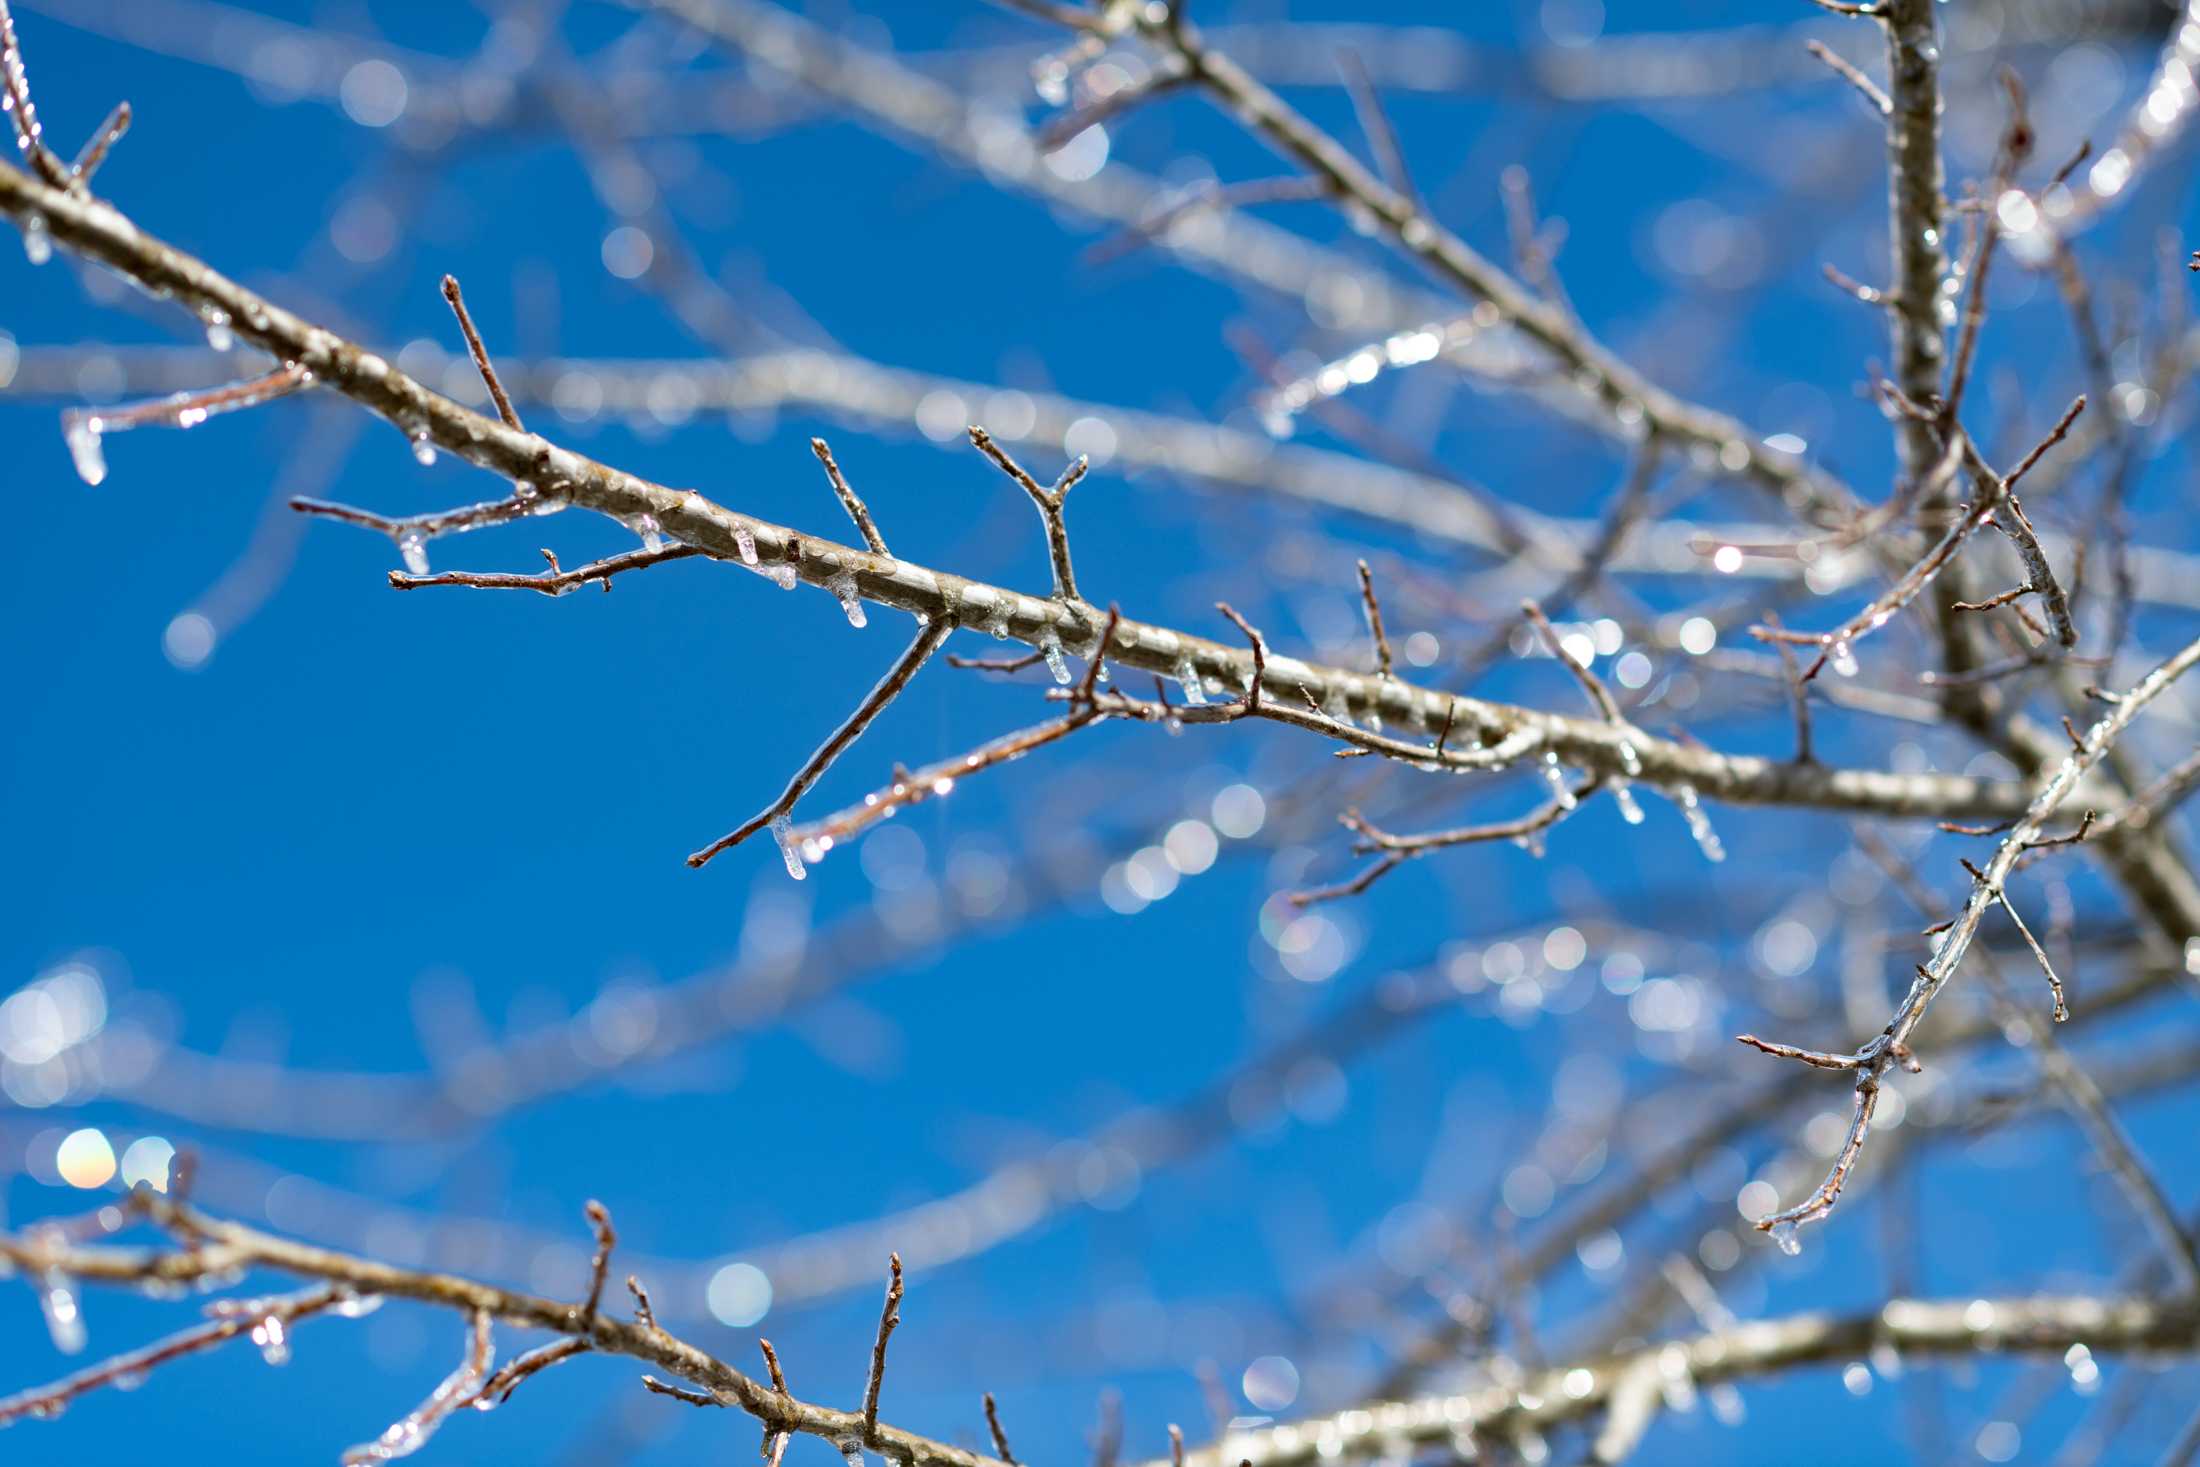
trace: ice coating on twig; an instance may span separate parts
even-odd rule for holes
[[[342,1467],[365,1467],[411,1455],[425,1445],[449,1415],[479,1390],[493,1361],[490,1314],[478,1310],[472,1315],[470,1343],[466,1359],[411,1413],[388,1426],[375,1441],[351,1447],[341,1457]]]

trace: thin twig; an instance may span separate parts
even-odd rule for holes
[[[877,1436],[877,1420],[880,1392],[883,1380],[889,1338],[900,1322],[900,1307],[904,1290],[902,1265],[898,1252],[890,1255],[890,1276],[872,1352],[870,1368],[863,1401],[862,1416],[864,1428],[863,1439],[868,1443],[875,1443]]]
[[[834,491],[869,549],[875,554],[885,557],[889,553],[886,543],[877,528],[865,503],[853,490],[844,476],[828,444],[824,439],[813,437],[810,441],[811,449],[822,465]]]
[[[469,352],[502,421],[516,433],[525,430],[497,374],[483,342],[464,302],[459,284],[454,276],[447,274],[442,279],[442,292],[457,320]]]
[[[922,625],[912,642],[847,719],[806,759],[777,798],[737,828],[687,857],[687,865],[697,869],[717,855],[791,813],[798,800],[904,688],[953,631],[952,625],[943,621]],[[797,857],[789,856],[791,873]]]

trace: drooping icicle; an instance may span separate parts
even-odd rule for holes
[[[1062,644],[1055,629],[1049,624],[1039,634],[1038,645],[1050,672],[1057,684],[1066,686],[1073,680],[1066,660]]]
[[[1329,687],[1321,705],[1321,711],[1327,717],[1337,722],[1349,725],[1352,721],[1350,709],[1341,689],[1333,683]]]
[[[1178,657],[1173,674],[1182,686],[1187,703],[1195,705],[1204,705],[1208,701],[1203,678],[1196,668],[1190,656],[1186,654]]]
[[[61,1354],[72,1355],[82,1352],[87,1342],[87,1332],[82,1316],[76,1279],[56,1268],[41,1271],[37,1285],[39,1301],[54,1346]]]
[[[270,1314],[253,1327],[250,1337],[260,1350],[264,1360],[271,1366],[287,1365],[291,1357],[285,1322],[280,1315]]]
[[[742,563],[753,569],[760,565],[753,533],[744,526],[737,526],[734,532],[737,550]]]
[[[32,214],[22,225],[23,248],[27,259],[32,266],[45,265],[52,257],[52,246],[49,228],[42,215]]]
[[[413,575],[422,576],[430,574],[430,564],[426,547],[427,537],[423,531],[416,527],[410,527],[401,531],[395,539],[408,571]]]
[[[1853,677],[1857,675],[1859,666],[1850,643],[1844,639],[1837,639],[1830,646],[1828,657],[1831,666],[1838,676]]]
[[[347,1294],[332,1306],[334,1312],[341,1317],[349,1319],[362,1318],[380,1309],[385,1301],[381,1294]]]
[[[1555,752],[1545,751],[1539,765],[1539,770],[1544,780],[1551,790],[1555,801],[1561,810],[1570,811],[1576,808],[1577,800],[1568,783],[1566,773]]]
[[[226,311],[216,306],[206,306],[200,313],[208,348],[216,352],[227,352],[236,345],[230,317]]]
[[[415,431],[408,435],[414,457],[419,464],[424,467],[432,466],[437,460],[437,451],[424,428]]]
[[[1515,844],[1535,858],[1540,859],[1546,855],[1545,831],[1540,827],[1518,835],[1513,838]]]
[[[855,577],[851,571],[843,571],[826,580],[826,589],[836,597],[851,626],[859,629],[867,626],[867,613],[857,588]]]
[[[1775,1225],[1770,1231],[1772,1240],[1784,1255],[1798,1256],[1802,1250],[1797,1226],[1792,1220],[1783,1220]]]
[[[76,470],[86,485],[96,487],[104,481],[108,471],[103,452],[103,421],[98,415],[73,411],[63,414],[64,435]]]
[[[1724,848],[1700,802],[1697,792],[1692,784],[1684,784],[1677,788],[1675,795],[1692,835],[1706,859],[1713,862],[1723,861],[1725,854]]]
[[[635,520],[633,527],[640,538],[644,549],[651,553],[660,552],[664,547],[665,542],[660,524],[653,515],[644,513]]]
[[[803,855],[793,835],[791,818],[784,814],[775,818],[770,824],[770,829],[779,848],[789,874],[795,880],[806,880],[806,867]]]

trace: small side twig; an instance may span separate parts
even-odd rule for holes
[[[473,320],[465,304],[458,281],[449,273],[442,278],[442,292],[456,318],[469,352],[502,421],[515,432],[525,431],[512,403],[497,374]]]
[[[1377,656],[1377,674],[1385,679],[1392,675],[1393,653],[1385,631],[1380,605],[1373,584],[1370,568],[1365,559],[1359,559],[1357,566],[1364,609]]]
[[[991,1392],[985,1392],[983,1398],[983,1407],[990,1434],[995,1448],[997,1458],[1011,1467],[1019,1467],[1011,1450],[999,1417],[995,1398]]]
[[[889,554],[887,546],[863,500],[855,493],[842,472],[826,440],[814,436],[810,441],[811,449],[820,462],[835,493],[868,547],[874,554],[885,556]]]
[[[1051,488],[1041,486],[1016,460],[997,444],[982,426],[972,425],[967,429],[971,442],[1027,493],[1041,513],[1047,539],[1056,600],[1078,600],[1064,516],[1065,496],[1086,473],[1090,462],[1083,454],[1069,466]]]
[[[877,1417],[889,1339],[900,1321],[900,1307],[904,1290],[902,1263],[897,1252],[890,1254],[890,1278],[874,1343],[862,1410],[865,1442],[874,1442],[877,1437]]]
[[[585,1330],[593,1325],[601,1302],[611,1256],[616,1244],[617,1236],[607,1208],[599,1201],[592,1199],[585,1205],[584,1213],[594,1233],[596,1246],[592,1258],[589,1290],[578,1315],[580,1327]]]

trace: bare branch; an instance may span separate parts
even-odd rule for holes
[[[823,467],[834,491],[869,549],[876,555],[885,556],[889,553],[885,542],[862,499],[850,487],[825,440],[821,438],[812,438],[809,445]]]

